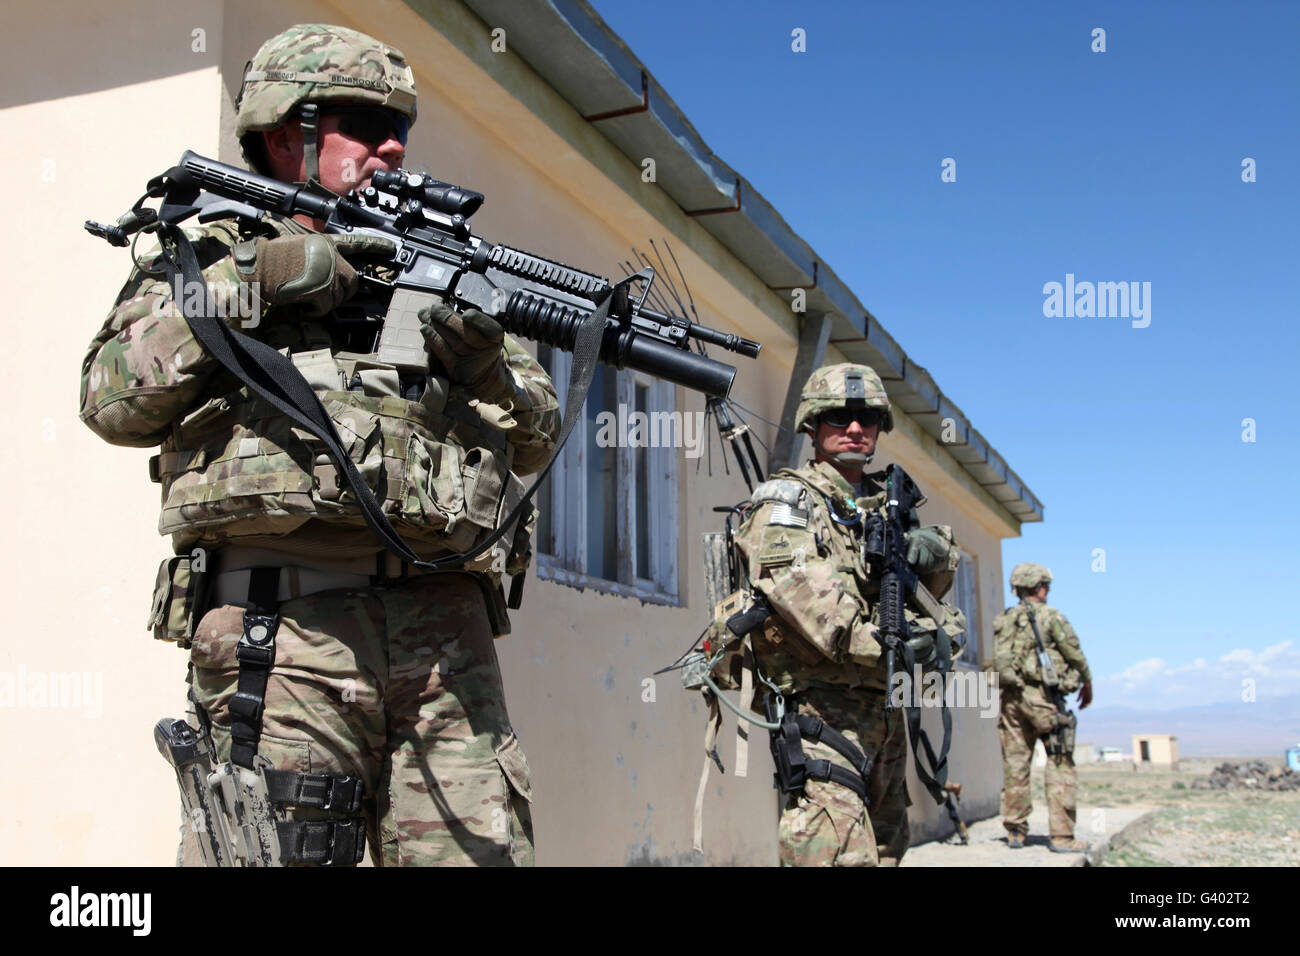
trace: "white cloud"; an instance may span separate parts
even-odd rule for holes
[[[1119,674],[1100,679],[1099,685],[1105,685],[1113,682],[1121,685],[1124,693],[1133,693],[1170,672],[1167,664],[1162,658],[1150,658],[1131,665]]]
[[[1155,707],[1192,706],[1240,700],[1242,678],[1252,678],[1258,697],[1273,697],[1294,693],[1300,678],[1300,651],[1289,639],[1261,649],[1238,648],[1224,654],[1212,663],[1201,657],[1175,666],[1159,657],[1139,660],[1118,673],[1099,678],[1096,682],[1097,706]]]
[[[1292,641],[1286,640],[1257,652],[1247,649],[1236,649],[1222,656],[1219,661],[1224,670],[1230,670],[1233,674],[1248,673],[1255,675],[1283,677],[1293,677],[1300,676],[1300,651],[1292,649]]]

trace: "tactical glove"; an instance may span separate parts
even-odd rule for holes
[[[950,544],[942,535],[930,528],[918,528],[906,532],[906,561],[919,575],[947,568]]]
[[[354,295],[358,285],[357,272],[343,256],[360,255],[391,257],[396,249],[392,241],[381,236],[343,236],[309,233],[245,241],[236,245],[232,251],[237,270],[244,281],[256,283],[262,302],[267,305],[298,305],[309,317],[324,315]]]
[[[1085,709],[1091,704],[1093,696],[1091,681],[1086,681],[1080,688],[1077,700],[1080,709]]]
[[[915,663],[925,670],[932,669],[937,662],[937,655],[935,641],[935,634],[931,632],[920,632],[913,635],[906,643],[914,655]]]
[[[460,314],[442,303],[419,312],[420,326],[430,353],[442,364],[451,382],[463,386],[482,401],[497,404],[514,397],[513,379],[506,365],[503,352],[504,331],[500,323],[478,310],[471,308]]]

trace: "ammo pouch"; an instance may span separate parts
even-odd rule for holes
[[[205,612],[210,581],[206,568],[207,554],[200,548],[190,555],[175,555],[164,560],[160,565],[156,579],[150,615],[147,625],[156,639],[178,642],[183,649],[190,646],[197,624]]]
[[[1057,713],[1057,726],[1044,740],[1046,752],[1050,755],[1073,755],[1074,750],[1077,724],[1077,717],[1071,710]]]
[[[873,762],[857,746],[818,718],[785,710],[772,693],[765,698],[765,715],[768,721],[779,725],[777,729],[769,731],[770,746],[775,766],[774,786],[783,793],[802,791],[807,779],[829,781],[851,789],[867,805],[867,781]],[[827,759],[808,759],[802,748],[802,738],[824,743],[851,763],[856,771],[851,771]]]

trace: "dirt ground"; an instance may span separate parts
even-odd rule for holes
[[[1086,807],[1146,807],[1154,811],[1132,840],[1114,848],[1106,857],[1103,866],[1300,866],[1300,792],[1277,792],[1242,790],[1193,790],[1192,780],[1207,776],[1220,763],[1245,763],[1253,757],[1183,759],[1177,771],[1133,770],[1131,764],[1091,764],[1079,767],[1078,805]],[[1034,804],[1044,800],[1041,769],[1033,769]],[[1281,766],[1278,757],[1263,757],[1268,764]],[[1079,827],[1087,827],[1088,821],[1078,820]]]

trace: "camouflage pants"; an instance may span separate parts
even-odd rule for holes
[[[818,688],[798,695],[798,712],[819,717],[874,759],[868,782],[869,814],[854,791],[828,781],[808,781],[801,793],[784,794],[778,826],[779,855],[782,866],[858,866],[897,865],[909,845],[908,798],[905,775],[907,752],[905,722],[901,713],[884,714],[884,691]],[[849,763],[827,745],[804,740],[803,747],[808,759],[828,759],[847,768]]]
[[[372,859],[376,865],[529,865],[532,861],[529,770],[522,750],[508,720],[497,658],[482,591],[466,574],[418,576],[396,587],[322,592],[282,603],[275,662],[268,681],[259,753],[283,771],[359,775],[365,786],[364,810]],[[229,759],[229,702],[237,686],[236,646],[242,633],[242,607],[231,605],[212,608],[198,624],[191,652],[192,678],[199,702],[211,717],[219,759]],[[324,817],[323,811],[290,810],[295,818]]]
[[[1057,709],[1037,686],[1027,686],[1019,690],[1002,694],[999,728],[1003,756],[1004,784],[1002,795],[1003,824],[1009,834],[1026,835],[1032,806],[1030,786],[1031,765],[1035,741],[1049,734],[1056,726]],[[1073,838],[1076,815],[1076,774],[1072,753],[1048,757],[1045,778],[1045,788],[1049,811],[1049,828],[1051,837]]]

